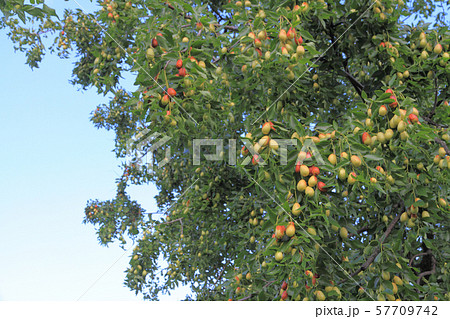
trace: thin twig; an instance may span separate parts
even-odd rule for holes
[[[215,282],[216,286],[222,277],[224,273],[226,267],[224,264],[223,267],[221,271],[217,277],[216,280],[216,284]]]
[[[184,218],[182,217],[180,217],[180,218],[166,222],[162,223],[163,224],[169,224],[179,221],[182,223],[182,221],[180,221]]]
[[[434,274],[436,271],[436,260],[434,256],[430,252],[432,260],[432,269],[428,271],[423,272],[419,274],[416,282],[419,286],[420,285],[422,278],[425,276]]]
[[[226,56],[225,55],[221,56],[220,56],[211,61],[212,64],[216,64],[221,58],[221,57]],[[228,48],[228,52],[229,51],[233,48],[237,46],[240,42],[240,38],[238,41]]]
[[[229,30],[234,32],[238,32],[239,31],[238,28],[239,27],[226,25],[224,27],[225,30]],[[217,25],[220,26],[222,25]]]
[[[417,254],[410,258],[410,260],[408,264],[408,266],[412,266],[412,264],[415,258],[422,256],[428,255],[431,254],[431,251],[426,251],[428,252],[422,252]]]
[[[168,60],[164,67],[164,69],[165,71],[170,62],[170,60]]]
[[[429,124],[430,124],[439,128],[448,128],[448,125],[440,124],[437,123],[430,118],[426,116],[422,116],[422,117],[425,121],[426,122]]]
[[[356,235],[355,233],[349,233],[349,236],[355,236],[360,234],[368,230],[369,229],[369,225],[368,227],[367,225],[362,227],[356,231]]]
[[[360,273],[362,271],[366,270],[375,259],[377,257],[381,250],[379,246],[378,246],[362,266],[351,274],[350,277],[344,279],[339,282],[338,285],[343,283],[347,281],[348,279],[353,277]],[[399,221],[401,214],[402,213],[398,213],[397,215],[391,222],[386,230],[383,234],[380,241],[381,246],[390,234],[398,221]],[[403,201],[399,201],[401,202],[396,206],[400,206],[398,208],[404,206]]]

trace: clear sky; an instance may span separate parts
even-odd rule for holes
[[[25,63],[25,55],[19,52],[15,53],[5,30],[0,30],[0,95],[0,272],[0,300],[77,300],[118,259],[117,263],[80,300],[141,300],[141,295],[137,296],[123,285],[129,254],[122,257],[124,251],[117,245],[112,245],[108,248],[99,245],[92,225],[82,225],[82,220],[87,200],[93,198],[105,200],[115,197],[115,179],[121,174],[118,161],[112,151],[114,147],[114,133],[95,129],[89,119],[91,111],[99,104],[105,102],[105,98],[97,95],[95,90],[80,91],[69,83],[74,59],[64,60],[48,53],[39,68],[32,71]],[[154,197],[156,193],[155,186],[129,188],[132,198],[138,200],[148,212],[157,211]],[[161,295],[161,300],[181,300],[188,290],[182,289],[180,293],[167,297]],[[58,1],[60,12],[63,6],[77,7],[76,3]],[[80,1],[80,5],[92,8],[90,1]],[[46,1],[50,6],[54,6],[56,1]]]

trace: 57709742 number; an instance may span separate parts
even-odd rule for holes
[[[424,315],[437,316],[437,306],[376,306],[376,315],[385,315],[383,316],[392,315],[405,315],[409,316],[414,315]]]

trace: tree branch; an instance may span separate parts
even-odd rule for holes
[[[174,10],[175,10],[175,7],[169,3],[167,1],[166,3],[169,9]],[[183,15],[185,19],[191,19],[192,17],[190,15],[186,14],[181,14],[180,12],[180,15]]]
[[[238,32],[238,30],[239,32],[238,27],[234,26],[226,25],[224,27],[225,30],[229,30],[234,32]],[[220,24],[219,26],[221,26]]]
[[[344,279],[338,283],[338,285],[343,283],[346,282],[351,276],[351,278],[355,276],[362,271],[366,270],[375,259],[377,257],[381,250],[378,246],[374,251],[369,257],[364,264],[360,266],[360,268],[352,273],[349,278]],[[399,221],[401,214],[402,213],[398,213],[396,217],[392,220],[385,232],[383,234],[380,241],[381,246],[390,234],[398,221]],[[403,206],[404,206],[402,199],[396,206],[399,208]]]
[[[422,116],[422,117],[425,121],[426,122],[429,124],[433,125],[440,128],[448,128],[448,125],[439,124],[435,122],[430,118],[426,116]]]
[[[349,236],[355,236],[360,234],[368,230],[369,228],[369,226],[367,225],[365,226],[364,226],[357,230],[356,234],[352,233],[349,233]]]
[[[415,255],[411,257],[409,262],[408,265],[408,266],[412,266],[412,262],[413,262],[415,258],[422,256],[428,255],[432,252],[430,251],[426,251],[428,252],[422,252]]]
[[[364,85],[359,82],[354,76],[349,73],[347,59],[348,61],[348,58],[343,61],[344,67],[343,71],[341,68],[339,71],[343,72],[344,76],[348,79],[359,95],[365,104],[365,100],[362,96],[362,92],[364,88]]]
[[[230,52],[232,48],[236,47],[240,42],[240,38],[238,41],[228,48],[229,53]],[[221,59],[221,56],[218,57],[211,61],[213,62],[210,63],[215,64]]]
[[[433,254],[432,255],[430,250],[430,252],[432,261],[432,269],[428,271],[423,272],[419,274],[416,282],[419,286],[420,285],[422,278],[425,276],[431,275],[435,273],[436,271],[436,260]]]
[[[444,141],[437,137],[435,138],[435,142],[436,142],[442,146],[445,150],[447,155],[450,156],[450,151],[447,145]]]

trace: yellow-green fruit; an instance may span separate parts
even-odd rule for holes
[[[395,183],[395,179],[390,175],[388,175],[387,178],[387,182],[391,185],[393,185]]]
[[[403,285],[403,281],[400,277],[396,276],[393,277],[393,281],[397,286],[401,286]]]
[[[335,291],[338,295],[339,300],[342,296],[342,295],[338,287],[333,287],[333,291]]]
[[[246,274],[246,278],[247,280],[251,280],[251,276],[252,277],[250,272]]]
[[[153,49],[152,48],[148,48],[146,54],[146,55],[148,59],[153,58],[154,58],[155,54]]]
[[[341,168],[339,171],[338,175],[339,179],[343,181],[344,180],[345,180],[347,176],[346,171],[344,168]]]
[[[314,196],[314,189],[312,187],[308,186],[307,186],[305,190],[305,194],[309,197],[310,197],[310,198]]]
[[[401,132],[405,131],[406,127],[406,122],[402,121],[400,121],[397,126],[397,130],[400,132]]]
[[[387,294],[386,296],[389,301],[395,301],[395,296],[391,294]]]
[[[301,165],[300,168],[300,174],[304,177],[310,176],[309,175],[309,168],[305,165]]]
[[[405,211],[404,214],[403,212],[400,218],[400,222],[403,222],[401,223],[408,221],[408,215]]]
[[[384,138],[387,140],[385,141],[389,141],[394,135],[394,131],[389,128],[389,130],[388,128],[384,134]]]
[[[395,282],[392,282],[393,288],[392,287],[393,294],[397,294],[398,290],[398,288]]]
[[[262,133],[265,135],[269,134],[271,130],[272,126],[273,125],[269,122],[267,122],[263,124],[262,129]]]
[[[426,59],[428,58],[428,51],[427,53],[424,49],[424,51],[422,51],[421,56],[421,58],[425,60]]]
[[[285,234],[290,237],[294,236],[295,234],[295,226],[292,224],[290,224],[286,229]]]
[[[314,293],[317,299],[317,300],[322,301],[324,301],[326,299],[324,293],[322,291],[318,290],[319,291],[315,291]]]
[[[377,296],[377,300],[380,301],[386,301],[385,297],[381,294],[378,294]]]
[[[317,182],[317,177],[315,176],[311,176],[308,181],[308,186],[312,187],[316,186],[318,181]]]
[[[279,146],[277,142],[275,140],[271,139],[270,138],[269,147],[272,149],[276,151],[277,149],[278,151]]]
[[[258,144],[262,147],[264,147],[268,145],[270,140],[270,137],[268,136],[263,136],[258,142]]]
[[[438,43],[438,45],[437,43],[433,50],[434,53],[439,54],[441,53],[443,49],[441,44]]]
[[[400,133],[400,137],[402,141],[405,141],[409,138],[409,134],[405,131]]]
[[[340,230],[340,237],[343,239],[347,239],[348,237],[348,230],[344,227],[343,226]]]
[[[347,182],[351,185],[353,185],[356,181],[356,174],[353,172],[351,172],[348,177],[347,180]]]
[[[423,211],[422,214],[422,218],[429,218],[430,216],[429,212],[427,211]]]
[[[441,157],[438,155],[436,155],[433,160],[433,161],[436,165],[439,164],[440,160],[441,162]]]
[[[442,158],[444,158],[446,154],[446,152],[444,148],[442,147],[440,147],[438,151],[439,156]]]
[[[292,214],[296,216],[299,216],[301,211],[301,207],[299,203],[296,202],[296,204],[295,202],[292,208]]]
[[[386,281],[390,279],[390,273],[386,271],[382,271],[382,276],[383,280],[387,280]]]
[[[378,134],[377,132],[377,139],[380,143],[384,143],[386,142],[386,138],[384,133],[383,132],[379,132]]]
[[[439,206],[444,207],[448,206],[447,205],[446,201],[442,198],[439,198],[439,199],[438,203],[439,201]]]
[[[307,189],[307,184],[305,180],[301,179],[303,180],[300,180],[297,184],[297,190],[302,192],[305,191],[306,187]]]
[[[283,253],[279,251],[275,253],[275,259],[276,261],[280,261],[282,260],[284,255],[283,254]]]
[[[316,230],[313,228],[309,227],[308,226],[307,231],[310,235],[315,236],[317,235]]]
[[[330,154],[328,158],[329,162],[333,165],[336,165],[337,161],[337,158],[335,154],[333,153],[331,154]]]
[[[354,155],[352,156],[351,157],[351,162],[354,167],[360,167],[361,165],[361,161],[359,157],[355,155]]]

